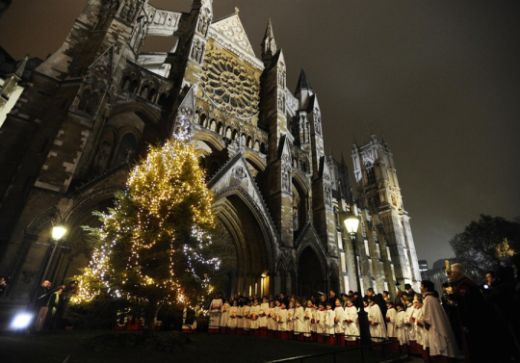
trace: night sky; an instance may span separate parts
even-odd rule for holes
[[[364,0],[213,0],[217,19],[233,12],[236,5],[240,8],[240,15],[257,55],[268,17],[272,18],[278,45],[283,48],[288,68],[288,83],[294,91],[300,69],[304,68],[311,84],[317,92],[322,110],[326,149],[338,157],[350,157],[352,142],[365,142],[371,133],[382,135],[393,150],[406,208],[410,212],[419,258],[427,258],[430,263],[453,254],[447,241],[456,233],[461,232],[466,224],[483,213],[512,218],[520,216],[520,148],[518,144],[520,133],[520,2],[516,1]],[[18,59],[26,54],[44,58],[59,47],[66,36],[75,17],[81,12],[86,0],[17,0],[0,19],[0,45]],[[189,10],[191,1],[157,0],[152,2],[157,7],[172,10]],[[147,49],[165,50],[172,44],[150,40]]]

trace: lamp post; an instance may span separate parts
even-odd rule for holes
[[[67,232],[67,228],[65,226],[61,225],[57,225],[52,227],[51,232],[51,236],[53,243],[53,245],[51,253],[48,259],[42,276],[42,280],[43,280],[47,279],[47,275],[51,266],[60,240],[65,236]]]
[[[357,246],[357,234],[360,222],[359,217],[352,213],[350,213],[344,221],[345,227],[350,236],[352,243],[354,256],[355,270],[356,282],[358,286],[358,290],[361,290],[361,281],[359,273],[358,257]],[[358,298],[356,304],[359,309],[358,315],[360,330],[360,336],[361,342],[364,346],[370,342],[370,336],[368,318],[366,310],[365,312],[362,296],[362,291],[359,291]]]

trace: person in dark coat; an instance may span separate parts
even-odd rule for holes
[[[52,330],[60,328],[62,325],[62,318],[65,306],[65,298],[64,294],[65,286],[61,284],[51,295],[48,301],[48,307],[47,324],[48,328]]]
[[[462,332],[462,338],[464,354],[468,362],[504,362],[508,360],[507,355],[507,351],[504,347],[503,333],[497,323],[496,317],[489,305],[486,303],[478,285],[472,280],[464,275],[461,264],[452,264],[449,273],[450,290],[448,289],[449,299],[456,308],[456,324],[460,326],[453,330]],[[493,350],[488,348],[493,346]]]
[[[337,297],[336,292],[332,289],[330,289],[328,293],[328,297],[327,302],[328,303],[332,306],[335,306],[335,304]]]
[[[49,299],[52,293],[52,283],[48,280],[44,280],[40,285],[37,290],[33,302],[33,308],[36,315],[34,330],[38,331],[42,331],[45,323],[47,319],[48,311],[48,305]]]

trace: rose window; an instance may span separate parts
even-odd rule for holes
[[[250,118],[258,113],[259,93],[258,83],[253,72],[249,70],[236,59],[222,51],[210,48],[206,54],[202,82],[205,93],[210,99],[217,106],[227,112],[235,115],[241,118]]]

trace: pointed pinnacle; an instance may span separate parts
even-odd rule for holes
[[[14,74],[21,79],[22,78],[25,71],[26,66],[29,58],[30,57],[26,56],[25,57],[18,67],[17,68]]]
[[[304,70],[302,69],[300,73],[298,82],[297,87],[297,89],[311,89],[311,87],[309,83],[306,75]]]

